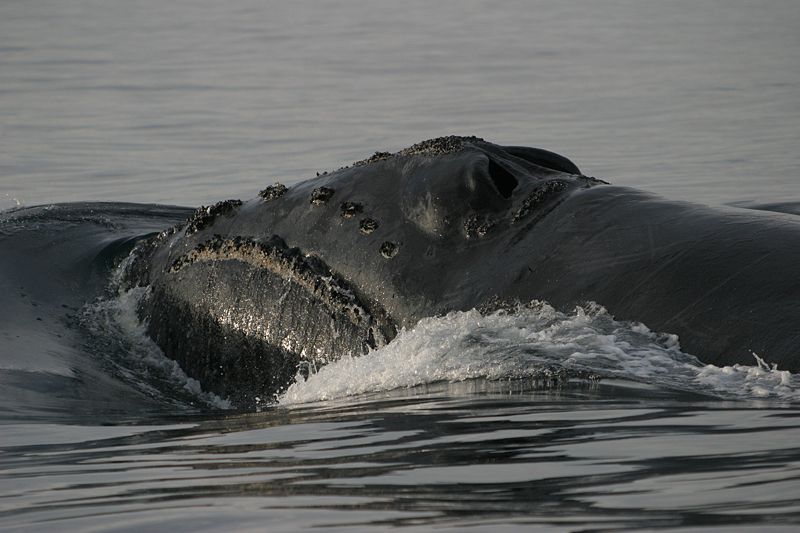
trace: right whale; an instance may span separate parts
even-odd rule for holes
[[[287,188],[276,183],[248,202],[226,201],[199,211],[185,223],[140,243],[127,267],[128,285],[150,285],[150,295],[139,310],[155,342],[206,387],[243,404],[272,395],[287,385],[304,363],[314,366],[389,343],[399,328],[411,327],[420,319],[453,311],[545,300],[561,310],[590,301],[603,305],[618,319],[642,322],[653,330],[678,334],[682,349],[712,364],[754,363],[753,352],[782,369],[800,371],[800,217],[733,208],[717,208],[665,200],[651,194],[588,177],[564,156],[533,148],[499,146],[474,137],[445,137],[420,143],[394,154],[380,153],[358,163]]]

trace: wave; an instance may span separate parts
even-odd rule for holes
[[[100,299],[84,307],[80,316],[80,323],[89,336],[89,351],[102,356],[110,371],[149,396],[179,406],[194,406],[195,401],[208,407],[219,409],[228,409],[232,406],[229,401],[203,389],[199,381],[187,375],[174,360],[167,358],[156,344],[147,334],[147,325],[138,319],[137,308],[143,298],[147,296],[148,288],[138,287],[124,291],[118,291],[114,297]],[[118,283],[119,275],[115,273],[111,284]]]
[[[6,193],[7,194],[0,194],[0,212],[7,211],[20,208],[24,206],[23,202],[18,198]]]
[[[641,323],[616,321],[601,305],[590,304],[575,308],[571,313],[561,313],[545,302],[533,302],[512,312],[504,311],[484,315],[475,310],[450,313],[442,317],[423,319],[412,329],[402,331],[389,345],[360,357],[347,357],[312,372],[307,380],[297,379],[278,400],[282,406],[345,398],[350,396],[444,381],[455,382],[480,378],[490,380],[555,380],[616,378],[647,383],[665,389],[696,393],[724,399],[749,399],[766,398],[792,402],[800,400],[797,377],[789,372],[777,370],[755,356],[755,366],[739,365],[720,367],[702,364],[695,356],[681,352],[677,336],[653,332]]]
[[[653,332],[641,323],[618,321],[601,306],[591,302],[568,313],[559,312],[546,302],[534,301],[527,305],[485,314],[474,309],[421,320],[414,328],[402,330],[390,344],[359,357],[346,356],[321,368],[303,368],[296,380],[276,400],[280,406],[292,406],[314,402],[345,399],[369,393],[396,391],[425,385],[480,380],[507,384],[510,389],[521,381],[536,382],[536,386],[558,386],[571,380],[591,381],[613,379],[644,383],[660,389],[698,394],[717,399],[734,400],[766,399],[787,402],[800,402],[800,388],[797,376],[773,367],[754,354],[754,365],[715,366],[701,363],[695,356],[682,352],[676,335]],[[86,305],[80,313],[80,326],[88,335],[87,352],[103,357],[108,371],[148,396],[170,405],[230,409],[231,402],[203,389],[202,384],[184,373],[177,362],[167,358],[147,334],[147,325],[139,320],[136,309],[149,289],[140,287],[125,291],[117,289],[117,276],[112,277],[113,294]]]
[[[698,394],[724,400],[766,399],[792,403],[800,400],[800,383],[796,375],[773,367],[754,353],[754,365],[718,366],[702,363],[696,356],[682,352],[676,335],[654,332],[641,323],[618,321],[603,307],[590,302],[567,313],[559,312],[546,302],[534,301],[527,305],[486,314],[474,309],[421,320],[414,328],[402,330],[390,344],[358,357],[346,356],[321,368],[303,368],[294,382],[275,400],[282,406],[343,399],[369,393],[394,391],[432,384],[484,380],[495,382],[535,381],[537,386],[556,386],[574,380],[594,381],[612,379],[644,383],[660,389]],[[112,276],[113,296],[101,298],[83,308],[80,317],[81,326],[89,335],[88,351],[103,356],[110,372],[152,398],[177,406],[231,409],[231,402],[203,389],[202,384],[185,373],[176,362],[166,357],[146,333],[148,326],[139,320],[136,309],[149,289],[140,287],[125,291],[116,289],[118,276]]]
[[[8,417],[65,416],[71,413],[107,414],[110,420],[144,413],[227,408],[231,403],[207,391],[156,346],[137,317],[137,305],[147,289],[120,291],[118,275],[125,266],[120,264],[135,239],[186,217],[191,209],[127,204],[73,204],[4,211],[0,221],[0,279],[5,283],[0,314],[0,400]],[[275,400],[283,406],[440,383],[456,383],[475,380],[517,388],[528,380],[557,385],[573,380],[623,380],[651,385],[662,390],[688,392],[713,398],[797,402],[800,398],[798,376],[775,368],[754,355],[753,365],[714,366],[682,351],[677,336],[653,332],[641,323],[617,321],[600,305],[588,304],[563,313],[544,302],[536,302],[484,315],[475,309],[422,320],[384,347],[357,358],[347,356],[324,367],[310,369]]]

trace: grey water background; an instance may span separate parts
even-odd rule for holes
[[[800,3],[792,1],[412,2],[11,1],[0,2],[0,208],[68,201],[103,200],[192,205],[248,196],[276,180],[288,185],[383,150],[397,150],[420,140],[446,134],[475,134],[493,142],[544,147],[571,157],[586,174],[679,199],[713,204],[794,205],[800,201]],[[332,530],[408,528],[587,530],[703,528],[794,531],[800,521],[800,412],[790,400],[722,398],[620,380],[562,384],[477,380],[381,391],[340,400],[246,414],[173,407],[138,415],[120,406],[118,417],[87,411],[27,419],[18,415],[24,398],[0,412],[0,528],[11,530],[295,530],[317,526]]]

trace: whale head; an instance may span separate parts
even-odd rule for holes
[[[476,137],[443,137],[422,142],[395,153],[380,152],[349,166],[288,187],[275,183],[248,201],[231,200],[201,208],[187,222],[140,243],[127,267],[128,284],[150,287],[139,309],[151,335],[164,352],[207,388],[243,405],[268,400],[299,375],[347,354],[357,355],[390,342],[400,328],[412,326],[423,317],[482,306],[500,297],[514,296],[529,240],[539,222],[572,193],[601,182],[585,176],[568,158],[540,149],[492,144]]]

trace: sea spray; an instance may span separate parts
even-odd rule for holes
[[[765,363],[754,367],[742,365],[721,368],[702,364],[695,356],[681,352],[678,338],[674,335],[653,332],[642,323],[617,321],[601,306],[592,303],[577,307],[570,313],[559,312],[545,302],[534,302],[516,309],[484,315],[477,311],[452,312],[444,316],[423,319],[413,328],[401,331],[395,340],[387,346],[357,358],[347,357],[313,372],[306,380],[299,379],[277,400],[284,405],[343,398],[354,395],[445,381],[455,382],[473,379],[502,380],[539,379],[554,376],[560,379],[583,378],[615,378],[647,383],[664,389],[695,393],[728,399],[769,398],[792,401],[800,400],[800,394],[791,373],[770,368]]]
[[[225,409],[230,408],[230,403],[225,399],[204,390],[198,381],[185,374],[177,362],[166,357],[148,335],[146,325],[139,320],[136,310],[141,300],[147,296],[148,288],[137,287],[130,290],[117,292],[114,296],[100,299],[84,307],[80,319],[81,324],[90,335],[91,351],[104,359],[114,372],[150,396],[173,400],[179,404],[199,402],[213,408]]]

